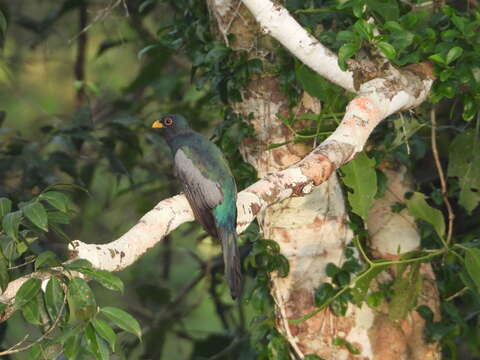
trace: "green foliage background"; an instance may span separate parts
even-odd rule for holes
[[[125,232],[157,202],[179,191],[173,178],[168,150],[162,140],[151,132],[150,123],[163,113],[181,113],[191,120],[193,127],[214,139],[230,160],[240,189],[256,180],[255,170],[241,160],[238,148],[241,139],[253,132],[228,106],[241,98],[239,90],[253,77],[267,70],[278,76],[293,108],[303,89],[323,101],[322,114],[305,116],[312,126],[294,131],[295,115],[282,119],[297,141],[323,140],[336,126],[351,95],[329,84],[279,48],[275,64],[266,64],[245,52],[233,52],[213,35],[204,0],[132,0],[118,1],[48,0],[32,2],[0,2],[0,28],[3,48],[0,63],[0,251],[0,287],[4,288],[10,280],[41,269],[55,275],[42,296],[38,279],[25,283],[15,301],[21,310],[0,326],[0,344],[4,350],[29,333],[27,344],[54,325],[60,325],[42,342],[27,351],[5,357],[15,359],[56,358],[63,348],[66,358],[171,359],[288,359],[288,343],[274,330],[268,273],[277,270],[282,277],[288,274],[288,263],[273,240],[262,239],[254,223],[241,238],[246,278],[244,300],[235,303],[230,299],[223,278],[219,248],[195,223],[184,225],[128,269],[116,275],[92,269],[87,262],[78,261],[64,268],[81,272],[95,281],[88,283],[78,278],[68,279],[52,269],[66,259],[66,244],[72,239],[98,243],[108,242]],[[424,2],[368,0],[354,1],[286,0],[285,5],[301,24],[339,54],[339,65],[345,67],[360,49],[375,59],[382,54],[399,67],[431,59],[438,77],[429,103],[410,113],[395,115],[380,125],[371,138],[372,149],[342,169],[356,241],[345,250],[347,260],[341,269],[330,263],[326,271],[332,282],[321,285],[314,297],[319,310],[328,305],[337,316],[344,316],[349,303],[365,303],[374,308],[385,300],[391,304],[391,319],[398,320],[417,307],[419,263],[430,261],[435,269],[442,301],[442,322],[434,322],[430,308],[416,308],[427,321],[426,339],[442,343],[446,358],[473,359],[480,356],[478,321],[480,277],[479,222],[480,183],[479,136],[479,39],[480,13],[467,1],[449,2],[440,10],[416,5]],[[419,221],[424,250],[406,255],[397,262],[369,259],[364,221],[372,201],[385,191],[385,177],[377,166],[384,161],[405,165],[413,174],[417,189],[395,207],[396,212],[406,207]],[[456,217],[453,238],[448,239],[447,213],[431,151],[430,107],[436,104],[438,148],[447,175],[448,197]],[[400,275],[408,269],[412,275],[386,285],[377,292],[366,294],[371,280],[390,265],[398,266]],[[339,337],[334,344],[347,347],[354,355],[358,350]],[[362,265],[354,255],[353,246],[360,250]],[[86,51],[78,50],[86,39]]]

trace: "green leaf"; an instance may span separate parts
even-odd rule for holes
[[[415,192],[410,199],[405,200],[409,213],[416,218],[420,219],[427,222],[433,226],[435,230],[439,237],[443,238],[445,234],[445,223],[443,215],[441,211],[432,207],[426,202],[424,193]]]
[[[374,200],[375,195],[377,192],[377,177],[375,169],[375,160],[370,159],[363,151],[356,156],[356,158],[340,168],[344,174],[343,181],[347,186],[353,190],[353,193],[349,192],[348,195],[348,199],[354,213],[366,220],[368,217],[368,212]]]
[[[365,7],[363,2],[357,1],[353,1],[353,6],[352,10],[355,17],[360,18],[362,18],[365,11]]]
[[[368,41],[372,40],[374,35],[373,34],[374,25],[370,24],[366,21],[362,19],[359,19],[353,26],[353,27],[356,31],[363,39]]]
[[[335,316],[345,316],[348,309],[348,302],[342,301],[338,300],[340,299],[334,299],[336,300],[332,301],[329,307],[332,312]]]
[[[304,65],[296,64],[295,71],[296,76],[302,88],[312,96],[321,99],[324,95],[325,90],[322,83],[322,79],[320,79],[318,75],[317,77],[314,72]]]
[[[3,291],[1,292],[5,291],[8,285],[10,279],[9,276],[8,269],[8,265],[6,259],[2,256],[0,254],[0,289]]]
[[[12,203],[10,199],[3,197],[1,198],[0,199],[0,217],[2,217],[4,216],[11,211]]]
[[[79,332],[76,332],[65,341],[64,348],[64,353],[67,357],[69,359],[76,359],[80,351],[81,339],[82,339],[81,335],[83,335]]]
[[[413,117],[409,117],[401,115],[394,120],[395,132],[395,138],[391,144],[391,149],[394,149],[399,146],[403,144],[407,144],[409,139],[418,131],[425,126],[425,123],[420,123],[417,119]]]
[[[407,275],[397,277],[393,285],[394,293],[389,305],[389,318],[393,321],[397,321],[405,318],[410,311],[414,308],[417,302],[417,298],[421,291],[423,283],[421,274],[419,272],[420,263],[411,266],[411,269]]]
[[[50,191],[42,193],[38,198],[44,201],[45,201],[53,207],[63,212],[67,212],[68,210],[69,199],[68,196],[61,192],[55,191]]]
[[[36,296],[40,289],[41,285],[41,280],[36,278],[31,278],[24,282],[21,286],[16,294],[15,299],[15,304],[17,308],[21,309],[30,301]]]
[[[455,73],[453,69],[448,68],[440,72],[440,74],[439,78],[441,82],[443,82],[447,80],[451,77],[455,75]]]
[[[250,297],[250,303],[253,309],[259,313],[267,311],[271,306],[271,297],[268,291],[261,287],[257,287],[252,293]]]
[[[6,259],[11,262],[12,261],[16,260],[20,255],[18,253],[16,243],[13,239],[8,236],[4,235],[0,235],[0,242],[1,252]]]
[[[118,308],[112,307],[103,307],[101,310],[102,313],[113,322],[122,329],[135,335],[141,340],[141,329],[138,321],[126,312]]]
[[[61,309],[64,301],[64,292],[60,280],[56,277],[51,277],[48,282],[46,287],[45,294],[45,298],[46,308],[49,315],[52,321],[56,320]]]
[[[341,269],[333,263],[328,263],[325,269],[326,273],[327,276],[332,278],[336,275],[341,271]]]
[[[456,46],[456,47],[451,48],[448,52],[446,56],[446,60],[445,61],[447,65],[458,59],[463,53],[463,49],[460,47]]]
[[[450,146],[449,153],[449,161],[447,173],[449,177],[458,177],[460,189],[459,202],[469,214],[480,204],[480,140],[476,135],[474,130],[466,130],[455,138]]]
[[[100,319],[96,318],[95,318],[91,320],[91,323],[95,329],[96,332],[109,344],[112,351],[113,352],[115,351],[116,335],[115,333],[109,325],[104,321]]]
[[[383,271],[388,268],[388,265],[381,265],[377,264],[371,267],[364,272],[359,280],[355,282],[355,286],[353,290],[353,296],[355,304],[360,305],[364,300],[367,294],[370,287],[370,283]]]
[[[457,31],[452,29],[448,29],[448,30],[442,32],[441,35],[442,40],[447,42],[451,42],[455,40],[456,38],[460,36],[460,33]]]
[[[283,337],[279,336],[274,336],[269,342],[267,346],[268,355],[268,359],[275,360],[290,360],[289,349],[289,345]]]
[[[368,294],[366,300],[367,305],[372,308],[375,308],[379,306],[382,302],[384,298],[384,294],[380,291],[376,291]]]
[[[95,314],[97,310],[97,306],[95,298],[93,293],[86,281],[78,277],[74,277],[69,283],[68,290],[68,301],[70,312],[70,317],[69,322],[71,323],[77,320],[82,321],[90,320]]]
[[[55,223],[58,224],[69,224],[70,222],[70,217],[66,214],[62,212],[58,211],[48,211],[48,220],[49,224]]]
[[[400,15],[400,11],[398,6],[397,1],[387,0],[366,0],[366,4],[368,8],[369,8],[374,12],[381,17],[386,20],[394,20],[398,19]]]
[[[387,42],[383,41],[379,41],[376,45],[380,50],[387,58],[391,60],[395,59],[397,55],[396,52],[395,48],[390,44]]]
[[[40,316],[40,311],[39,309],[41,305],[43,305],[41,300],[42,300],[41,296],[35,296],[35,297],[25,304],[23,305],[22,309],[22,313],[26,321],[32,324],[37,325],[41,325],[42,323]]]
[[[330,283],[322,283],[319,287],[315,289],[314,300],[315,306],[320,307],[324,305],[327,301],[335,295],[336,291]]]
[[[360,47],[357,43],[347,43],[343,45],[339,48],[338,55],[338,61],[340,68],[344,71],[348,69],[348,67],[346,61],[359,51]]]
[[[22,212],[21,210],[6,214],[3,218],[2,225],[3,228],[6,234],[11,238],[17,241],[19,237],[19,234],[18,229],[22,219]]]
[[[92,267],[91,263],[87,260],[83,259],[76,259],[72,261],[65,265],[65,268],[69,270],[73,270],[75,271],[81,268],[90,268]]]
[[[345,339],[338,337],[337,337],[332,341],[333,345],[340,346],[345,346],[350,353],[356,355],[360,354],[360,351],[349,342]]]
[[[396,21],[388,21],[384,23],[384,28],[392,32],[396,32],[400,33],[405,32],[405,29]]]
[[[76,267],[76,271],[80,272],[86,275],[99,283],[106,288],[114,291],[118,291],[123,292],[124,288],[123,282],[119,278],[108,271],[90,268]]]
[[[44,354],[44,352],[40,343],[36,343],[38,344],[34,344],[28,352],[28,359],[31,360],[36,360],[41,358],[43,360],[45,359],[40,357]]]
[[[351,42],[355,42],[358,40],[357,36],[354,32],[350,31],[341,31],[337,34],[336,39],[338,41]]]
[[[441,55],[442,54],[435,54],[428,57],[428,58],[438,64],[442,65],[446,65],[446,63],[444,59]]]
[[[348,97],[345,94],[345,90],[336,85],[333,84],[323,78],[306,66],[297,61],[295,64],[295,75],[302,88],[311,95],[321,100],[327,104],[330,104],[323,110],[326,111],[333,106],[342,106],[342,103],[347,101]],[[316,114],[304,114],[299,117],[301,119],[306,119],[314,121],[318,123],[320,117]],[[289,117],[278,116],[287,125],[292,125],[293,116]]]
[[[465,33],[465,32],[467,21],[465,18],[457,16],[458,15],[453,15],[452,17],[451,15],[451,20],[458,29],[463,33]]]
[[[92,324],[88,324],[85,330],[84,339],[86,340],[87,346],[93,354],[97,360],[109,360],[109,351],[105,341],[98,336]]]
[[[465,95],[463,100],[464,104],[462,116],[463,120],[467,122],[470,122],[475,116],[477,114],[478,108],[473,97],[467,94],[468,95]]]
[[[341,89],[337,86],[332,84],[306,66],[298,62],[295,65],[295,73],[296,77],[300,84],[303,89],[312,96],[317,98],[325,102],[332,103],[334,99],[339,97],[339,94],[343,93],[343,89]],[[288,121],[288,118],[284,118],[283,121]],[[287,125],[291,125],[289,121]],[[317,120],[318,115],[314,120]]]
[[[216,41],[216,42],[211,43],[211,49],[210,49],[205,57],[205,61],[208,63],[212,64],[220,62],[220,61],[228,55],[231,51],[223,42]]]
[[[57,255],[51,251],[45,251],[41,253],[40,253],[37,258],[35,262],[35,271],[43,267],[54,266],[58,266],[60,263],[57,258]]]
[[[25,216],[35,225],[44,231],[48,231],[48,218],[47,213],[44,207],[38,202],[33,202],[23,207],[22,210]]]
[[[469,248],[465,247],[465,265],[468,273],[477,286],[477,289],[480,289],[480,250],[476,248]]]

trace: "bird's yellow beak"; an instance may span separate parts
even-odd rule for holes
[[[157,120],[152,124],[152,128],[162,128],[165,126],[158,120]]]

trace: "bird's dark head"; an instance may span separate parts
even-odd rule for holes
[[[177,135],[183,134],[192,131],[188,124],[187,120],[183,116],[176,114],[170,114],[162,116],[160,120],[156,120],[152,125],[152,128],[160,130],[161,132],[167,139],[175,137]]]

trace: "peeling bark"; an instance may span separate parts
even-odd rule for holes
[[[395,203],[403,201],[406,192],[412,191],[413,185],[404,166],[396,169],[383,169],[388,179],[388,185],[386,193],[383,198],[376,200],[369,212],[368,228],[371,248],[375,258],[398,260],[401,254],[420,248],[420,236],[414,220],[405,209],[398,213],[392,212],[391,208]],[[383,304],[375,313],[375,319],[369,335],[375,355],[374,359],[431,360],[436,360],[441,358],[440,346],[436,343],[427,344],[423,336],[425,324],[424,320],[415,310],[409,313],[406,318],[396,322],[389,319],[388,312],[388,304]],[[430,264],[421,264],[420,273],[423,278],[422,283],[422,291],[418,298],[418,305],[426,305],[435,313],[435,321],[439,321],[440,313],[439,295],[436,286],[435,277]],[[383,273],[378,282],[384,282],[395,278],[395,267],[389,271]]]

